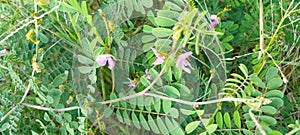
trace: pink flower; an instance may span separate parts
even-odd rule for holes
[[[159,65],[163,63],[165,58],[164,56],[160,56],[157,51],[156,49],[152,48],[151,48],[154,53],[156,57],[157,58],[153,64],[156,66],[157,65]]]
[[[145,71],[146,75],[146,79],[151,80],[152,80],[151,76],[149,74],[149,70],[147,68]]]
[[[213,20],[210,24],[211,27],[213,27],[219,23],[218,19],[216,15],[212,15],[211,14],[210,19]]]
[[[134,88],[132,87],[136,87],[137,83],[133,80],[132,81],[129,77],[128,79],[130,82],[131,83],[127,86]]]
[[[192,67],[190,63],[190,62],[186,59],[192,55],[192,52],[187,52],[185,53],[180,55],[177,60],[176,65],[176,67],[182,67],[183,70],[188,73],[192,73],[190,72],[192,71],[185,66],[189,66],[191,69]]]
[[[104,55],[99,55],[96,59],[97,63],[101,66],[105,66],[107,63],[108,61],[108,67],[111,71],[115,65],[115,63],[112,58],[112,55],[108,54],[102,54]]]

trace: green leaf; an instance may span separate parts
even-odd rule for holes
[[[276,89],[280,87],[283,83],[281,79],[279,78],[274,78],[270,80],[267,84],[268,89]]]
[[[204,110],[196,110],[196,112],[199,117],[203,115],[204,114]]]
[[[67,75],[63,73],[63,74],[58,75],[53,81],[51,84],[53,87],[56,87],[63,83],[63,82],[67,80]]]
[[[61,2],[61,4],[58,9],[58,11],[65,12],[67,12],[74,13],[79,11],[77,10],[78,8],[77,6],[77,9],[72,6],[69,5],[64,2]],[[80,7],[79,8],[80,10]]]
[[[233,115],[233,119],[235,124],[238,128],[241,128],[241,119],[238,111],[235,111]]]
[[[276,77],[277,77],[278,73],[278,69],[274,67],[270,67],[272,68],[269,68],[266,74],[265,79],[266,77],[266,81],[268,84],[268,82]]]
[[[182,75],[182,68],[174,67],[174,76],[177,81],[179,81],[181,79]]]
[[[261,120],[271,125],[276,125],[277,122],[276,119],[270,116],[267,116],[263,115],[265,116],[260,116],[260,120]]]
[[[228,35],[230,36],[226,36],[222,41],[223,43],[231,41],[234,37],[233,35]]]
[[[147,8],[151,8],[153,5],[153,0],[141,0],[142,5],[146,7]]]
[[[143,76],[140,78],[140,82],[146,87],[150,85],[150,81],[148,80]]]
[[[171,109],[172,103],[172,101],[163,99],[162,102],[162,106],[163,110],[165,113],[169,113]]]
[[[207,132],[210,134],[214,133],[215,132],[217,128],[217,124],[210,124],[212,125],[208,125],[206,128]]]
[[[123,123],[123,121],[124,123],[123,118],[119,110],[117,110],[116,113],[117,118],[119,121],[119,122]]]
[[[225,125],[229,128],[231,128],[231,120],[230,116],[228,112],[227,111],[224,115],[224,119]]]
[[[243,64],[240,64],[239,68],[242,72],[244,75],[245,76],[247,77],[249,72],[248,71],[247,67]]]
[[[192,132],[199,126],[200,122],[201,121],[194,121],[192,122],[191,122],[188,124],[187,125],[185,128],[185,131],[188,133],[186,134],[190,134]]]
[[[160,132],[152,117],[149,113],[148,117],[148,121],[149,125],[150,126],[152,131],[157,134],[161,133]]]
[[[283,98],[284,94],[282,92],[278,90],[270,90],[272,91],[268,91],[265,95],[267,98],[272,97],[278,97]]]
[[[179,111],[175,108],[171,108],[170,112],[169,113],[172,118],[178,118],[179,114]]]
[[[185,95],[190,95],[191,93],[190,89],[184,85],[180,83],[173,83],[172,86],[173,86],[180,91],[180,93],[184,94]]]
[[[48,122],[51,121],[51,120],[48,114],[47,113],[46,111],[44,114],[44,118],[43,119]]]
[[[167,134],[169,132],[167,128],[162,119],[158,116],[156,120],[157,120],[157,124],[161,132],[162,133]]]
[[[167,85],[165,86],[164,87],[165,94],[166,94],[171,97],[175,98],[179,98],[180,97],[180,93],[179,92],[176,88],[172,86]]]
[[[143,32],[148,33],[152,33],[152,31],[153,27],[148,25],[143,25]]]
[[[186,109],[180,108],[180,112],[185,115],[191,115],[195,113],[197,111],[192,110],[188,110]]]
[[[174,24],[177,22],[169,18],[163,17],[159,17],[161,16],[155,18],[156,25],[157,24],[159,26],[167,27],[174,26]]]
[[[49,95],[51,95],[53,97],[60,97],[62,93],[63,92],[59,89],[51,89]]]
[[[272,130],[268,132],[267,135],[284,135],[282,133],[276,130]],[[297,133],[299,133],[298,131]],[[297,135],[297,134],[296,133],[296,135]]]
[[[179,13],[174,11],[168,10],[160,10],[157,12],[157,16],[161,17],[172,18],[177,19],[179,15]]]
[[[165,79],[169,82],[173,81],[172,80],[172,72],[171,68],[168,68],[166,72],[164,74]]]
[[[40,40],[44,43],[48,43],[49,40],[47,36],[40,32],[39,35]]]
[[[253,133],[251,131],[244,129],[242,130],[245,135],[253,135]]]
[[[136,128],[140,129],[141,128],[139,122],[139,121],[135,113],[133,112],[131,113],[132,121],[133,123]]]
[[[109,107],[110,108],[105,109],[103,115],[104,113],[104,117],[107,118],[110,116],[111,116],[112,112],[113,114],[114,109]]]
[[[170,9],[177,11],[182,11],[182,9],[177,5],[169,1],[167,1],[164,6]]]
[[[131,121],[127,112],[128,111],[123,111],[123,116],[124,120],[127,125],[131,125]]]
[[[271,97],[273,98],[269,98],[272,102],[268,105],[275,107],[276,108],[281,107],[284,103],[282,99],[275,97]]]
[[[265,83],[258,77],[256,76],[258,75],[253,74],[249,76],[251,77],[249,78],[251,82],[258,86],[258,87],[265,88]]]
[[[150,129],[150,128],[147,123],[147,122],[142,113],[140,113],[139,116],[141,124],[142,125],[144,129],[149,131]]]
[[[154,79],[158,76],[158,72],[154,69],[152,67],[149,71],[149,75],[150,75],[152,79]],[[158,86],[162,86],[163,84],[162,80],[163,79],[159,78],[156,83]]]
[[[92,67],[84,66],[80,66],[82,67],[78,67],[79,72],[83,74],[86,74],[91,72],[92,71]]]
[[[216,122],[219,128],[222,129],[223,127],[223,116],[221,112],[218,112],[216,115]]]
[[[110,100],[116,99],[117,97],[115,93],[111,93],[110,96]],[[114,104],[112,105],[119,106],[119,102],[114,102],[116,103],[112,103]]]
[[[152,34],[157,37],[167,37],[172,35],[173,31],[171,29],[163,28],[153,28],[152,30]]]
[[[154,108],[157,113],[159,113],[161,109],[161,100],[160,99],[156,99],[156,101],[154,103]]]
[[[142,36],[142,42],[145,43],[152,41],[156,38],[155,37],[151,35],[146,35]]]
[[[169,130],[172,135],[172,130],[173,132],[175,128],[178,128],[176,127],[175,127],[171,121],[168,117],[165,117],[165,122],[168,129],[168,132]]]
[[[143,48],[142,48],[144,52],[146,52],[150,50],[154,45],[154,43],[150,43],[143,45]]]
[[[271,114],[271,115],[276,113],[276,111],[277,111],[275,107],[271,106],[262,106],[261,108],[262,112],[266,113],[267,114]]]
[[[95,62],[89,58],[86,57],[82,55],[78,55],[78,61],[82,64],[88,64],[86,65],[91,64],[93,64]]]
[[[64,120],[68,121],[66,122],[71,122],[72,120],[72,115],[68,113],[64,113],[63,116]]]

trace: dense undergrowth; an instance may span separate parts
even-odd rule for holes
[[[199,134],[203,135],[210,134],[244,134],[248,135],[257,134],[265,135],[300,134],[300,112],[299,108],[300,78],[300,29],[299,25],[300,15],[300,2],[292,0],[271,0],[265,1],[235,0],[102,0],[0,0],[0,119],[0,134]]]

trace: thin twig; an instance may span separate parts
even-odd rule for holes
[[[39,106],[25,103],[21,103],[21,105],[32,108],[40,110],[49,111],[51,110],[55,112],[62,112],[75,110],[81,108],[77,106],[76,106],[65,108],[59,109],[55,109]]]
[[[158,80],[163,75],[165,68],[166,70],[166,66],[165,64],[161,71],[153,81],[152,81],[150,85],[145,88],[144,90],[138,93],[131,95],[115,99],[111,100],[109,100],[101,102],[103,104],[108,104],[117,102],[130,99],[140,96],[143,96],[147,91],[151,89]]]
[[[4,43],[4,42],[16,33],[29,25],[36,22],[38,20],[49,14],[54,11],[58,8],[60,7],[61,3],[61,2],[58,3],[60,4],[54,7],[50,10],[47,12],[46,12],[40,16],[35,18],[32,20],[26,23],[20,27],[16,29],[16,30],[12,32],[0,41],[0,45]]]
[[[249,113],[251,118],[260,132],[262,135],[266,135],[266,133],[262,128],[262,127],[256,119],[253,113],[252,114],[252,109],[249,109]]]

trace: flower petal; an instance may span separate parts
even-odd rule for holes
[[[219,23],[218,20],[215,20],[209,24],[211,25],[209,26],[213,27]]]
[[[217,15],[211,15],[210,18],[212,20],[217,20]]]
[[[115,65],[115,63],[111,57],[108,59],[108,67],[111,71]]]
[[[130,82],[131,83],[127,86],[132,87],[136,87],[137,83],[136,85],[136,82],[135,82],[129,78],[128,79]]]
[[[157,57],[157,58],[153,64],[155,65],[159,65],[163,63],[164,62],[164,58],[162,57]]]
[[[105,66],[107,61],[107,59],[105,55],[99,55],[96,59],[97,63],[101,66]]]
[[[186,72],[190,74],[191,72],[191,70],[183,66],[182,69]]]

